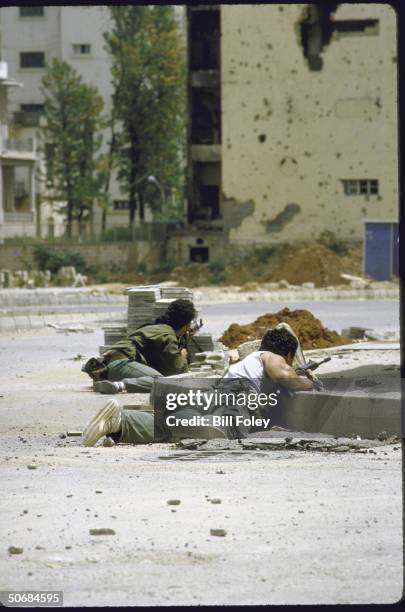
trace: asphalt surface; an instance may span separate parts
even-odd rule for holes
[[[232,323],[246,324],[251,322],[257,317],[269,312],[276,312],[286,307],[291,310],[302,309],[308,310],[326,326],[333,330],[340,332],[342,328],[350,326],[358,326],[385,331],[399,329],[400,308],[398,300],[370,301],[354,300],[356,301],[337,300],[335,301],[300,302],[246,302],[219,304],[204,304],[201,308],[207,332],[219,335]]]

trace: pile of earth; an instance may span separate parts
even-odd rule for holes
[[[225,285],[242,286],[250,282],[263,283],[284,280],[293,285],[299,285],[305,282],[312,282],[317,287],[322,287],[345,284],[340,275],[346,273],[358,276],[364,276],[362,269],[362,248],[353,244],[340,252],[316,242],[311,245],[280,245],[273,247],[264,247],[255,249],[249,253],[237,255],[232,250],[232,258],[226,260],[224,264],[208,263],[191,263],[186,266],[174,268],[169,275],[163,275],[156,280],[177,280],[179,284],[191,287],[209,285]]]
[[[333,242],[331,246],[316,242],[310,244],[293,245],[285,244],[257,247],[246,253],[237,253],[235,249],[227,249],[228,253],[223,262],[191,262],[180,267],[165,261],[155,268],[148,271],[133,270],[132,272],[109,272],[104,269],[95,274],[89,276],[90,283],[112,283],[117,282],[128,283],[128,285],[158,283],[165,281],[176,281],[181,286],[193,287],[213,285],[218,286],[242,286],[254,282],[259,284],[284,280],[296,286],[306,282],[312,282],[317,287],[322,287],[345,284],[340,275],[345,273],[364,277],[362,270],[362,249],[360,245]]]
[[[284,308],[278,312],[265,314],[256,319],[253,323],[245,325],[240,325],[236,323],[231,324],[221,337],[220,340],[224,345],[230,348],[236,348],[241,344],[248,341],[259,339],[263,336],[267,329],[272,328],[282,322],[289,324],[299,339],[302,349],[326,348],[351,343],[352,341],[327,328],[307,310],[296,310],[292,311],[288,308]]]
[[[301,284],[305,282],[312,282],[318,287],[342,284],[341,274],[346,273],[363,277],[362,266],[362,248],[358,246],[349,247],[340,253],[322,244],[316,243],[314,245],[302,246],[283,245],[278,248],[268,261],[268,269],[264,280],[270,281],[285,280],[292,284]]]

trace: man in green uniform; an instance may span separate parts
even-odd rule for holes
[[[125,339],[114,344],[111,350],[103,355],[101,371],[96,373],[88,370],[86,364],[81,370],[88,372],[94,381],[94,390],[106,394],[119,393],[125,391],[131,392],[145,393],[150,392],[154,378],[184,373],[188,370],[187,351],[179,348],[179,339],[189,333],[191,323],[197,314],[192,302],[185,299],[177,299],[170,304],[164,316],[156,320],[154,324],[141,326]]]
[[[175,431],[169,431],[167,427],[150,412],[124,409],[115,399],[110,399],[85,428],[82,435],[82,445],[87,446],[94,446],[105,435],[116,443],[137,444],[143,444],[172,441],[176,438],[189,437],[209,439],[216,438],[223,438],[244,437],[237,434],[232,434],[227,427],[218,427],[209,423],[212,419],[212,415],[205,416],[208,422],[205,426],[195,426],[177,427]],[[190,409],[184,409],[181,414],[189,417],[195,415],[197,411]]]

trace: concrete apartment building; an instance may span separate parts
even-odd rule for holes
[[[185,23],[188,35],[188,219],[184,230],[170,234],[168,257],[180,262],[221,260],[229,242],[234,249],[246,249],[252,245],[311,240],[326,229],[334,232],[339,239],[362,239],[364,219],[398,219],[396,15],[390,6],[381,4],[344,4],[324,2],[318,4],[220,5],[196,5],[186,7]],[[14,77],[25,86],[10,88],[9,125],[14,138],[29,139],[38,132],[43,99],[40,89],[45,64],[55,57],[69,62],[86,81],[99,89],[108,111],[111,101],[110,65],[102,34],[110,28],[108,8],[94,6],[4,7],[0,9],[3,54]],[[109,226],[126,226],[128,221],[127,203],[114,179],[111,185],[113,208],[108,217]],[[63,219],[41,201],[37,222],[43,236],[63,233]],[[96,207],[95,230],[100,226],[101,211]],[[28,192],[27,176],[24,185],[19,180],[20,190]],[[180,23],[185,12],[177,8]]]
[[[398,219],[397,84],[396,15],[391,6],[380,4],[353,5],[324,2],[314,5],[283,4],[265,5],[196,5],[187,7],[189,83],[189,226],[187,232],[173,241],[173,249],[178,259],[204,261],[220,259],[228,244],[243,249],[254,243],[263,244],[312,240],[327,228],[342,239],[362,239],[364,219]]]
[[[41,91],[41,80],[44,74],[46,64],[54,58],[68,62],[82,77],[84,81],[96,87],[103,98],[106,112],[110,109],[112,90],[110,80],[110,63],[108,55],[104,48],[103,33],[110,28],[108,6],[13,6],[0,8],[0,17],[3,33],[2,43],[3,51],[12,73],[24,86],[20,88],[14,88],[10,94],[9,113],[9,124],[16,137],[26,139],[38,136],[43,108],[43,95]],[[64,218],[47,204],[43,196],[37,206],[37,223],[43,236],[64,234]],[[117,225],[126,226],[128,218],[125,199],[120,192],[114,177],[110,185],[113,205],[108,217],[109,226]],[[101,209],[96,206],[94,210],[94,223],[96,230],[101,226]],[[39,194],[46,195],[44,184],[37,182],[37,190]],[[105,147],[108,134],[103,138]],[[25,233],[21,226],[19,233]]]
[[[19,139],[12,136],[9,129],[9,111],[8,106],[9,90],[21,88],[21,83],[9,77],[9,67],[2,54],[1,39],[1,23],[0,26],[0,245],[8,236],[13,236],[23,228],[27,235],[35,235],[35,170],[37,159],[34,139]]]

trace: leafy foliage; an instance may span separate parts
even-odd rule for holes
[[[116,151],[119,181],[123,192],[128,196],[130,224],[134,222],[138,200],[142,220],[144,213],[144,203],[146,199],[156,209],[162,209],[162,197],[156,185],[146,180],[149,174],[155,176],[164,189],[166,201],[173,188],[179,201],[183,200],[184,179],[183,154],[181,144],[185,139],[185,52],[183,42],[174,15],[174,7],[167,5],[156,6],[134,5],[111,5],[112,31],[105,34],[106,45],[112,60],[113,104],[115,115],[122,128],[116,139]]]
[[[96,157],[102,142],[100,131],[105,124],[102,117],[103,101],[96,89],[86,84],[68,63],[54,59],[42,80],[42,91],[44,96],[46,124],[41,132],[47,161],[47,172],[46,181],[50,194],[50,198],[59,209],[66,214],[67,225],[66,230],[67,236],[71,237],[73,220],[79,221],[79,228],[92,217],[93,202],[100,194],[100,190],[104,179],[105,165],[101,156]]]
[[[69,266],[73,266],[80,272],[84,272],[86,269],[86,263],[81,254],[76,252],[70,253],[66,252],[66,253],[52,249],[47,246],[42,244],[34,245],[34,258],[40,270],[49,270],[53,273],[57,273],[62,267]]]

